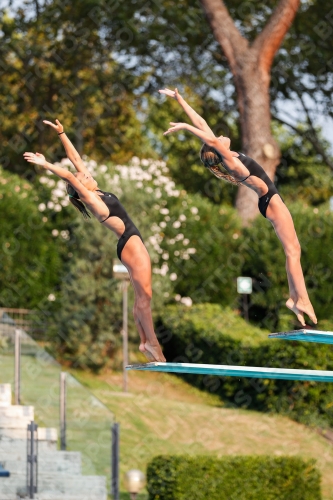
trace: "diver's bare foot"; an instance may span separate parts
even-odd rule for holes
[[[145,349],[144,353],[148,358],[148,356],[152,356],[154,358],[153,361],[162,362],[166,362],[166,360],[162,352],[161,348],[159,344],[149,344],[147,341],[144,345]]]
[[[146,350],[145,345],[144,343],[141,343],[139,347],[140,352],[141,352],[145,355],[148,360],[148,361],[152,362],[156,361],[154,357],[150,352]]]
[[[303,327],[306,325],[303,312],[298,309],[295,304],[294,300],[291,298],[289,298],[286,303],[286,307],[295,313],[295,314]]]
[[[310,301],[304,302],[302,300],[298,300],[296,303],[296,308],[303,313],[307,314],[313,323],[317,324],[317,319],[312,305]]]

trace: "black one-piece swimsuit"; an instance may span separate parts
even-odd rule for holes
[[[117,197],[111,193],[98,190],[102,194],[101,198],[107,206],[109,210],[109,215],[101,222],[105,222],[109,217],[115,216],[121,219],[125,226],[125,230],[119,239],[117,245],[117,256],[121,261],[121,254],[124,247],[131,236],[138,235],[143,242],[142,237],[138,229],[130,218],[129,216]]]
[[[278,192],[277,188],[260,165],[251,158],[242,153],[237,153],[240,154],[238,158],[250,172],[249,176],[239,182],[243,182],[250,177],[253,176],[257,177],[264,181],[266,185],[268,190],[266,194],[259,198],[258,207],[261,214],[266,218],[266,211],[272,197],[276,194],[278,194],[282,200],[282,198]]]

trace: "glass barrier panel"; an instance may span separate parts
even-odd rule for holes
[[[93,475],[107,475],[108,486],[110,482],[111,433],[111,426],[115,418],[109,409],[75,379],[71,374],[67,374],[66,378],[67,382],[67,406],[66,410],[67,420],[67,449],[80,451],[82,455],[82,469],[84,474]]]
[[[39,426],[50,428],[56,428],[58,432],[58,442],[59,440],[60,393],[60,380],[61,366],[25,332],[21,331],[21,405],[31,405],[35,407],[35,419]]]
[[[20,397],[22,405],[34,406],[35,420],[38,426],[57,429],[58,436],[58,444],[60,449],[60,377],[63,367],[34,340],[22,326],[28,321],[14,315],[13,310],[5,310],[0,308],[0,383],[11,383],[13,392],[14,388],[15,348],[15,330],[20,332],[21,355],[20,359],[21,365],[21,388]],[[113,415],[104,404],[70,374],[66,373],[66,438],[67,450],[81,452],[82,464],[82,473],[86,475],[100,475],[107,476],[107,484],[108,490],[110,485],[111,435],[111,426],[114,420]]]

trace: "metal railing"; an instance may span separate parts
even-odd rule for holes
[[[40,427],[57,428],[60,448],[81,452],[83,474],[107,476],[109,485],[111,481],[110,452],[110,426],[114,421],[113,415],[103,403],[81,384],[70,373],[66,373],[66,391],[61,391],[60,377],[63,370],[62,366],[49,354],[23,329],[22,310],[13,310],[1,308],[0,313],[0,383],[11,383],[15,393],[15,403],[34,406],[35,410],[35,416]],[[16,323],[21,317],[20,328]],[[34,331],[30,323],[30,331]]]
[[[119,452],[120,430],[119,423],[114,423],[111,429],[112,436],[111,453],[111,495],[114,500],[119,500]]]
[[[32,422],[27,426],[27,492],[30,499],[33,499],[35,494],[38,490],[38,434],[37,436],[38,429],[38,425],[34,421],[30,421]]]

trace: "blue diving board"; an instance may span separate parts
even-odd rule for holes
[[[130,365],[125,368],[128,370],[136,370],[160,372],[196,374],[215,375],[224,377],[229,376],[244,378],[278,379],[287,380],[312,381],[321,382],[333,382],[333,371],[308,370],[298,369],[271,368],[261,367],[234,366],[224,365],[201,364],[181,363],[173,363],[151,362],[150,363]]]
[[[293,340],[311,342],[327,344],[333,344],[333,332],[328,331],[324,331],[304,329],[296,330],[287,332],[273,333],[268,335],[269,338],[275,338],[283,340]]]

